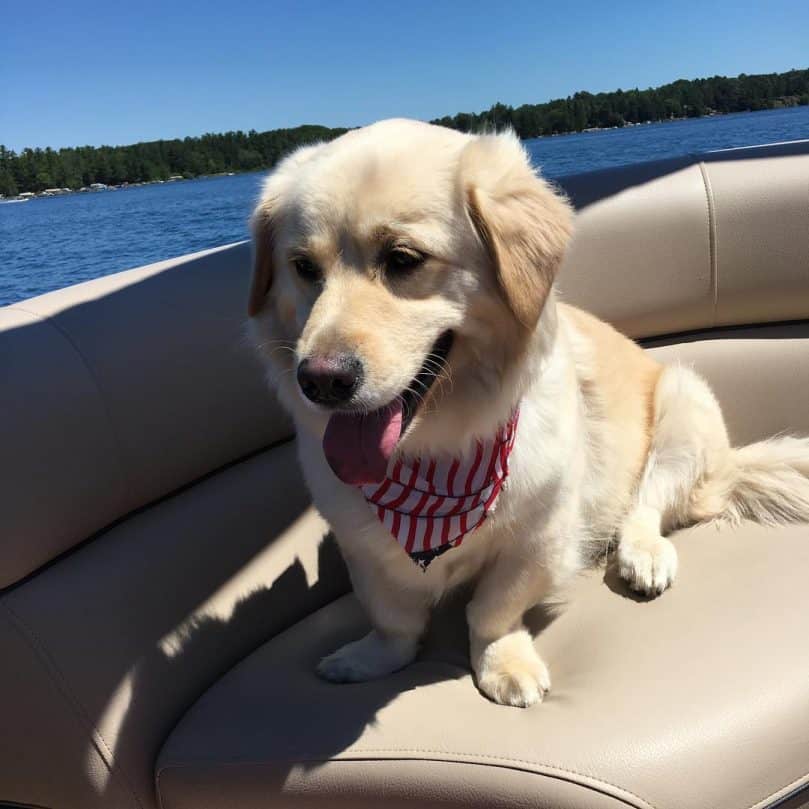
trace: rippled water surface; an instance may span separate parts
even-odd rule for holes
[[[110,273],[246,238],[246,221],[259,190],[262,173],[209,178],[95,193],[36,199],[26,203],[0,204],[0,305]],[[547,176],[557,177],[589,170],[704,151],[809,137],[809,106],[789,109],[729,115],[530,140],[526,143],[533,158]]]

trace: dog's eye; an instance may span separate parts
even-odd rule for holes
[[[392,272],[407,272],[422,264],[425,260],[425,256],[415,250],[402,248],[395,248],[388,252],[385,262],[388,270]]]
[[[321,271],[313,261],[303,256],[300,256],[293,259],[293,264],[298,275],[304,280],[310,283],[314,283],[320,281],[322,276]]]

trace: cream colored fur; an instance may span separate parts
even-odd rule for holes
[[[471,661],[480,689],[496,702],[523,707],[539,701],[550,686],[550,677],[522,623],[525,611],[555,593],[598,550],[619,537],[618,569],[631,586],[652,596],[672,583],[678,562],[674,546],[662,535],[676,526],[714,517],[809,520],[809,441],[784,438],[732,451],[717,402],[705,383],[688,369],[661,367],[632,342],[592,316],[557,302],[552,284],[570,234],[572,217],[568,204],[534,173],[518,140],[510,134],[471,136],[416,122],[396,120],[353,131],[331,143],[299,150],[280,164],[267,181],[253,220],[256,266],[250,298],[251,333],[281,399],[296,421],[301,464],[316,505],[333,527],[351,572],[356,595],[367,611],[373,631],[321,661],[318,672],[334,681],[356,681],[382,676],[412,661],[433,607],[449,589],[472,579],[476,588],[468,609]],[[326,463],[321,444],[329,413],[302,397],[294,373],[301,359],[331,350],[349,351],[361,359],[366,372],[356,405],[372,410],[388,404],[410,384],[439,334],[451,329],[457,335],[447,363],[397,447],[405,455],[465,453],[477,437],[490,438],[519,402],[521,415],[508,484],[493,515],[462,546],[438,558],[421,573],[373,514],[359,491],[340,482]],[[379,254],[393,243],[414,247],[428,256],[416,271],[395,278],[380,265]],[[314,285],[297,276],[292,262],[303,254],[323,270],[322,282]]]

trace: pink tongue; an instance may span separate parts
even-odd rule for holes
[[[327,461],[338,478],[347,484],[356,485],[378,482],[384,479],[388,463],[401,434],[403,414],[401,403],[396,403],[366,415],[342,413],[333,415],[328,422],[323,440],[323,448]]]

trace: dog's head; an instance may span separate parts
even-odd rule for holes
[[[256,342],[274,373],[282,400],[302,418],[324,430],[324,449],[333,469],[345,482],[358,483],[379,479],[397,446],[413,452],[458,448],[458,436],[473,438],[492,428],[491,417],[502,418],[520,395],[519,365],[534,335],[571,231],[570,206],[535,174],[518,139],[512,134],[472,136],[418,122],[395,120],[352,131],[330,143],[301,149],[284,160],[268,179],[252,220],[255,264],[248,306]]]

